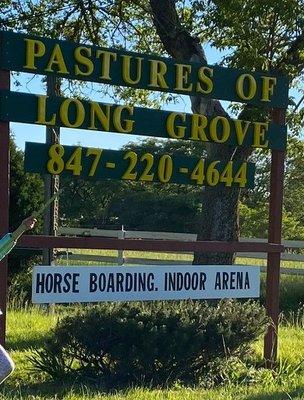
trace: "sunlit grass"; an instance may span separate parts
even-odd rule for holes
[[[120,392],[109,394],[93,387],[84,380],[82,384],[54,382],[47,376],[33,371],[27,356],[32,354],[33,349],[43,348],[43,342],[58,319],[75,307],[56,307],[54,315],[49,313],[47,308],[30,307],[26,310],[10,310],[8,318],[8,346],[16,365],[16,371],[0,389],[0,400],[118,400],[122,399],[131,400],[224,400],[304,400],[304,367],[299,365],[304,359],[304,319],[303,314],[292,314],[282,321],[279,333],[279,372],[276,376],[264,369],[256,370],[257,365],[263,365],[263,338],[253,345],[252,370],[258,376],[256,383],[239,383],[234,380],[226,382],[224,386],[210,389],[194,388],[185,388],[177,383],[174,387],[167,390],[151,390],[140,388],[135,388]],[[281,302],[287,310],[296,310],[304,296],[304,277],[294,276],[281,276]],[[172,260],[184,260],[190,264],[193,255],[182,253],[124,251],[124,257]],[[73,249],[73,253],[100,255],[117,257],[118,252],[114,250],[81,250]],[[83,262],[70,260],[68,255],[60,260],[60,265],[100,265],[100,262]],[[265,265],[265,260],[258,260],[238,258],[236,263],[251,265]],[[304,263],[292,262],[283,262],[282,266],[294,268],[304,268]],[[265,285],[265,274],[262,274],[262,289]]]
[[[193,254],[191,253],[162,252],[154,251],[156,252],[138,251],[133,251],[125,250],[122,255],[126,258],[130,257],[132,258],[136,258],[164,260],[183,260],[188,261],[191,265],[193,258]],[[106,250],[74,249],[57,249],[63,253],[64,253],[61,257],[61,261],[64,263],[73,261],[69,260],[69,253],[78,254],[98,255],[103,256],[118,257],[118,250]],[[267,266],[267,261],[263,259],[255,259],[251,258],[237,257],[236,260],[236,264]],[[287,268],[293,268],[304,269],[304,262],[292,261],[287,261],[283,260],[281,263],[281,266]]]
[[[174,387],[166,390],[152,390],[137,388],[111,394],[107,394],[91,386],[85,381],[81,384],[57,382],[51,382],[47,376],[32,371],[31,365],[25,356],[31,354],[33,348],[42,347],[45,338],[58,319],[64,315],[61,307],[53,314],[48,314],[47,309],[34,307],[25,310],[9,311],[8,322],[8,346],[16,363],[16,371],[0,389],[0,400],[115,400],[163,400],[248,400],[304,400],[304,367],[294,374],[298,364],[304,360],[304,330],[302,325],[294,326],[290,324],[286,324],[280,328],[279,351],[280,363],[278,376],[274,378],[268,370],[261,370],[262,378],[257,380],[256,384],[249,385],[244,383],[228,382],[223,386],[211,389],[193,388],[185,388],[177,383]],[[252,363],[258,363],[262,361],[263,339],[261,338],[253,347],[254,355],[252,359]]]

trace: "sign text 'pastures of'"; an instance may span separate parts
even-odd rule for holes
[[[25,35],[9,32],[1,32],[1,44],[0,67],[4,69],[45,75],[51,74],[70,79],[84,80],[115,85],[198,96],[248,103],[255,105],[286,108],[288,103],[288,79],[284,76],[266,72],[253,72],[207,65],[193,62],[181,62],[177,60],[159,57],[155,55],[139,54],[121,50],[104,48],[92,45],[81,44]]]

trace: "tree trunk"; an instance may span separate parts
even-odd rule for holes
[[[202,217],[198,234],[198,240],[237,241],[239,232],[238,225],[238,210],[239,188],[213,187],[205,187],[202,192]],[[176,10],[174,0],[150,0],[153,18],[156,29],[163,44],[167,52],[173,57],[185,61],[195,61],[205,64],[207,61],[203,50],[197,39],[191,36],[181,25]],[[248,158],[250,150],[237,149],[231,146],[214,144],[210,143],[206,147],[208,159],[227,161],[232,160],[244,160]],[[215,115],[221,115],[228,116],[219,101],[196,96],[191,98],[192,110],[194,113],[203,114],[209,117]],[[203,253],[196,253],[194,259],[194,264],[231,264],[234,260],[234,254],[230,253]]]

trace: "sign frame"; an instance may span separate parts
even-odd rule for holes
[[[271,167],[269,211],[268,242],[266,248],[263,243],[214,242],[205,241],[192,243],[165,241],[149,241],[145,240],[135,243],[131,240],[125,241],[117,239],[83,238],[61,238],[49,236],[32,235],[21,238],[20,245],[32,248],[51,248],[56,247],[79,248],[97,248],[114,248],[120,250],[131,250],[140,248],[157,251],[166,248],[168,252],[177,249],[181,251],[214,251],[225,252],[246,251],[249,247],[251,252],[259,252],[266,250],[268,254],[267,265],[266,296],[266,306],[267,314],[273,322],[269,325],[264,342],[264,357],[269,367],[273,367],[277,356],[278,333],[279,297],[280,260],[284,247],[281,243],[282,221],[283,187],[284,166],[285,158],[285,150],[279,150],[271,149]],[[9,213],[9,121],[0,121],[0,201],[1,205],[0,212],[0,234],[2,235],[8,231],[9,225],[8,217]],[[0,318],[0,343],[5,346],[7,293],[7,256],[0,264],[0,304],[3,314]],[[287,101],[286,95],[283,102],[269,103],[268,107],[273,107],[271,120],[274,124],[285,125]],[[0,90],[10,91],[10,66],[0,65]],[[0,36],[0,52],[3,58],[5,39],[2,32]],[[288,85],[286,79],[285,83],[286,91]],[[208,97],[215,98],[214,93]],[[251,99],[249,102],[254,103]]]

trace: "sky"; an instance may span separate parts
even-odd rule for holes
[[[94,147],[112,149],[119,149],[124,145],[131,141],[135,141],[148,138],[145,136],[139,136],[105,132],[96,132],[88,130],[84,130],[67,128],[60,128],[60,142],[64,145],[80,145],[86,147]],[[45,127],[31,124],[11,123],[11,130],[14,136],[17,146],[24,151],[26,141],[45,143]],[[11,78],[11,90],[35,94],[46,94],[45,86],[42,82],[42,76],[21,73],[16,78]],[[171,111],[191,112],[190,100],[188,96],[179,96],[178,104],[168,104],[162,108]],[[224,54],[208,46],[204,47],[209,65],[215,64],[220,61]],[[102,98],[92,95],[91,88],[89,97],[93,100],[97,100],[101,102],[106,102],[113,103],[113,100],[106,97]],[[21,83],[21,86],[16,86],[16,80]],[[222,102],[226,104],[228,106],[228,102]]]

